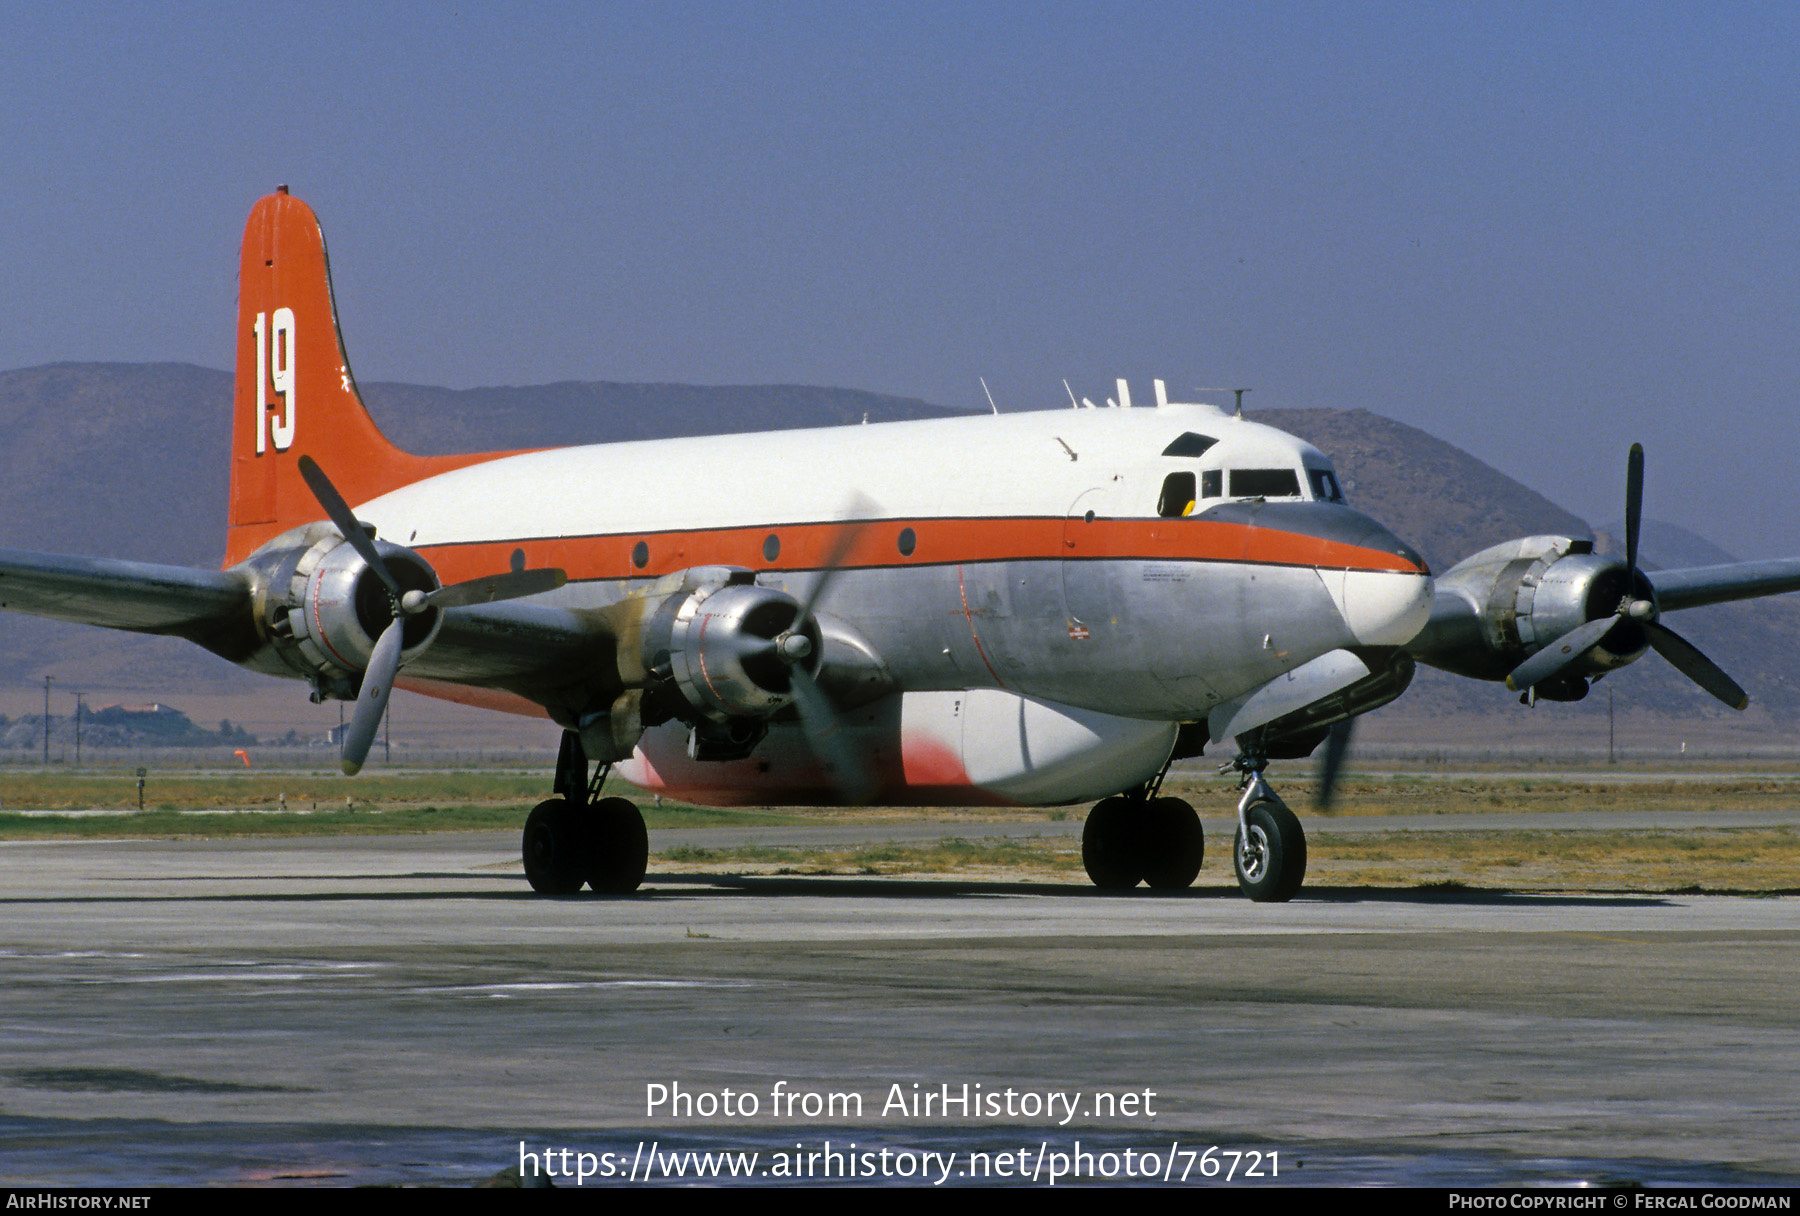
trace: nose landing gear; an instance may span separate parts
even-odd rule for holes
[[[1232,763],[1243,773],[1233,854],[1234,866],[1242,893],[1255,902],[1285,902],[1291,900],[1303,884],[1307,858],[1305,836],[1298,819],[1288,806],[1275,794],[1263,777],[1266,757],[1247,752]]]

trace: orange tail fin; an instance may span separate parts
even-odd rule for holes
[[[289,529],[324,516],[295,467],[300,455],[312,454],[352,505],[422,477],[480,461],[483,456],[419,457],[402,451],[385,437],[370,417],[355,386],[340,337],[322,231],[313,210],[282,188],[255,204],[246,227],[241,256],[226,566],[242,561],[261,544]]]

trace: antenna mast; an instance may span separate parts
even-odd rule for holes
[[[1244,394],[1252,390],[1247,387],[1241,388],[1205,387],[1196,390],[1200,392],[1232,392],[1235,396],[1235,406],[1234,415],[1239,418],[1243,418],[1243,400]]]

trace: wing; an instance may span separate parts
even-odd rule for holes
[[[1785,593],[1800,590],[1800,559],[1791,558],[1729,565],[1662,571],[1653,574],[1658,601],[1664,612]]]
[[[269,646],[256,620],[257,578],[251,567],[214,571],[121,560],[0,550],[0,610],[126,631],[186,638],[232,661],[268,668],[252,661]],[[502,602],[444,609],[431,646],[413,663],[421,677],[512,691],[540,703],[557,690],[601,680],[612,667],[611,630],[603,615],[530,603]]]
[[[241,657],[255,648],[250,619],[251,584],[241,571],[211,571],[120,560],[0,550],[0,609],[66,621],[97,625],[126,631],[184,637],[227,657]]]
[[[535,705],[565,728],[580,730],[594,759],[628,757],[648,721],[737,722],[737,730],[718,728],[708,748],[748,748],[775,715],[794,705],[820,731],[830,728],[828,700],[859,704],[889,690],[892,681],[875,653],[845,624],[826,621],[787,594],[755,585],[752,571],[720,567],[692,568],[610,603],[594,597],[591,588],[563,588],[559,570],[549,591],[493,602],[459,601],[512,584],[515,592],[534,583],[534,572],[516,572],[444,588],[446,607],[430,603],[437,579],[416,553],[360,536],[352,543],[326,523],[291,533],[239,566],[218,572],[118,560],[0,551],[0,609],[122,630],[183,637],[252,670],[309,681],[317,695],[379,703],[399,675],[459,700],[523,710]],[[455,693],[455,688],[508,694],[488,699]],[[399,608],[417,590],[422,607]],[[417,582],[393,597],[388,585]]]
[[[557,694],[579,689],[579,700],[590,701],[620,689],[614,627],[606,612],[512,601],[448,609],[429,650],[407,664],[407,675],[444,682],[501,689],[542,705],[568,699]]]

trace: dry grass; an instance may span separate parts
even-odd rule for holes
[[[1625,831],[1408,832],[1315,837],[1310,846],[1308,882],[1316,886],[1399,887],[1455,883],[1472,888],[1559,891],[1621,891],[1800,892],[1800,833],[1789,827]]]
[[[1743,816],[1800,804],[1800,774],[1697,780],[1683,773],[1620,775],[1607,771],[1585,775],[1533,777],[1433,773],[1352,780],[1340,792],[1339,811],[1363,825],[1380,816],[1444,816],[1446,830],[1309,832],[1308,885],[1393,888],[1445,885],[1507,890],[1800,892],[1800,830],[1782,825],[1615,831],[1574,827],[1585,812],[1634,811]],[[283,835],[518,828],[530,806],[545,796],[545,775],[502,772],[404,772],[356,780],[310,773],[151,774],[149,815],[16,815],[11,811],[135,807],[137,782],[130,773],[13,772],[0,775],[0,837]],[[1078,838],[1058,836],[1036,839],[984,839],[983,823],[1080,820],[1086,809],[777,808],[767,811],[715,811],[641,799],[653,827],[934,821],[944,830],[938,842],[840,847],[745,846],[717,848],[677,845],[660,852],[653,865],[665,871],[759,874],[905,875],[987,881],[1082,882]],[[1216,817],[1235,801],[1230,782],[1207,773],[1177,774],[1164,787]],[[1475,812],[1568,814],[1571,829],[1451,830],[1455,817]],[[1209,838],[1202,886],[1232,886],[1228,839]],[[1306,800],[1305,782],[1285,776],[1279,786],[1299,809]],[[289,815],[273,813],[285,792]]]
[[[1347,835],[1313,834],[1309,840],[1308,885],[1391,889],[1443,886],[1515,891],[1800,893],[1800,832],[1786,827],[1627,832],[1553,831],[1463,832],[1406,832]],[[744,875],[916,876],[1015,882],[1083,882],[1077,839],[979,840],[948,837],[935,843],[847,848],[809,848],[762,845],[717,848],[673,847],[659,853],[655,867],[663,871]],[[1212,839],[1198,886],[1233,885],[1227,840]]]
[[[1613,773],[1592,775],[1530,777],[1461,773],[1439,775],[1426,773],[1379,778],[1353,777],[1342,783],[1335,799],[1335,813],[1341,816],[1452,815],[1475,813],[1579,813],[1651,810],[1674,813],[1741,812],[1800,804],[1800,773],[1744,777],[1695,773]],[[1230,795],[1227,782],[1208,776],[1172,777],[1164,788],[1200,806],[1218,804]],[[1312,785],[1307,776],[1285,775],[1277,784],[1284,796],[1297,808],[1310,799]]]

